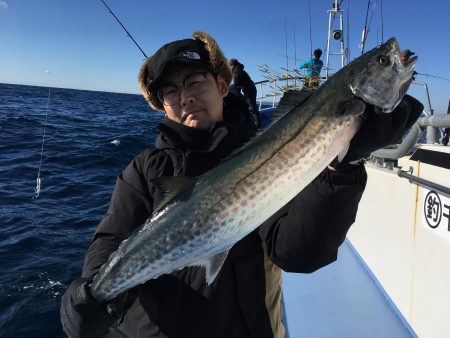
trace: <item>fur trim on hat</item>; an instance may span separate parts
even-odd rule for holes
[[[213,72],[217,75],[220,75],[229,85],[233,76],[227,60],[215,40],[211,36],[204,32],[193,32],[193,38],[205,43],[205,48],[208,52]],[[160,111],[164,111],[164,107],[157,97],[156,93],[152,93],[147,87],[148,80],[148,65],[151,61],[153,57],[149,57],[143,64],[139,72],[138,80],[139,86],[144,97],[152,108]]]

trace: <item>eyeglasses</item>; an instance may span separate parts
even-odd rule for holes
[[[180,97],[181,89],[183,86],[187,93],[191,95],[197,95],[201,93],[205,88],[207,83],[207,75],[210,71],[205,71],[201,72],[196,72],[189,75],[182,81],[176,84],[171,84],[163,86],[157,93],[158,98],[164,105],[169,106],[173,106],[178,104]]]

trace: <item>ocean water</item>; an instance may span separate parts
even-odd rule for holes
[[[153,145],[157,132],[157,126],[162,115],[151,110],[141,95],[134,95],[50,88],[40,87],[0,84],[0,322],[0,337],[64,337],[59,320],[60,298],[72,280],[80,276],[85,252],[96,227],[106,210],[117,177],[135,155],[145,148]],[[46,113],[47,123],[40,175],[41,179],[41,190],[38,198],[33,198],[38,172]]]

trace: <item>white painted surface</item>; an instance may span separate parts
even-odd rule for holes
[[[369,177],[368,184],[361,202],[356,221],[349,233],[349,239],[398,308],[420,338],[450,338],[450,243],[442,234],[427,228],[422,224],[424,220],[424,201],[429,190],[417,186],[402,178],[371,165],[366,165]],[[402,158],[399,163],[406,171],[411,165],[414,171],[413,175],[450,187],[450,170]],[[424,146],[423,149],[434,150],[450,153],[450,147],[434,146]]]

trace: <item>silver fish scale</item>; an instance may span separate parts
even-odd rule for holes
[[[344,138],[342,143],[348,142],[356,130],[356,118],[343,118],[338,124],[333,121],[316,119],[311,122],[317,124],[309,133],[305,133],[287,144],[262,166],[249,175],[238,185],[230,195],[226,196],[211,209],[208,214],[213,216],[207,219],[207,223],[215,225],[210,230],[215,233],[213,237],[217,243],[215,248],[221,247],[225,249],[235,243],[237,238],[241,238],[253,230],[289,201],[305,186],[313,179],[309,173],[316,172],[315,168],[323,168],[336,156],[343,146],[334,142],[337,135],[346,132],[348,136]],[[346,123],[341,123],[340,129],[337,125],[346,119]],[[230,217],[230,215],[239,215],[239,217]]]
[[[304,132],[289,140],[287,136],[258,146],[263,150],[254,152],[250,158],[240,155],[233,159],[240,162],[239,169],[232,171],[225,167],[212,175],[208,174],[196,185],[188,202],[176,202],[166,207],[127,240],[114,254],[118,260],[126,255],[128,263],[112,265],[109,270],[101,273],[108,275],[102,282],[101,293],[97,286],[95,296],[98,300],[109,299],[131,287],[161,275],[181,268],[229,249],[233,244],[256,228],[291,199],[314,178],[310,174],[319,172],[330,162],[351,138],[356,130],[356,116],[337,118],[325,118],[318,114],[309,120]],[[267,147],[278,147],[268,159]],[[295,135],[295,131],[285,130],[284,135]],[[289,129],[296,128],[295,124],[289,124]],[[222,176],[220,180],[214,180],[216,175]],[[340,144],[335,139],[341,139]]]

